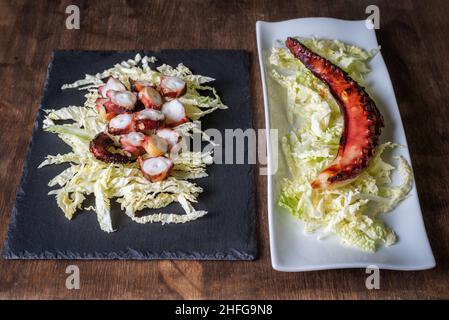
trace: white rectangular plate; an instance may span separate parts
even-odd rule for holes
[[[278,155],[278,167],[275,171],[276,150],[280,150],[279,141],[274,139],[267,129],[268,153],[268,209],[271,257],[273,268],[280,271],[304,271],[343,268],[357,268],[375,265],[382,269],[405,270],[421,270],[435,267],[435,262],[425,230],[417,192],[414,184],[411,194],[391,212],[382,217],[385,222],[394,229],[398,237],[398,242],[389,248],[381,247],[376,253],[369,253],[342,245],[338,238],[332,237],[319,241],[316,235],[305,235],[299,221],[277,205],[281,180],[289,174],[281,151]],[[280,22],[266,22],[258,21],[256,25],[257,42],[264,97],[265,116],[267,128],[278,130],[278,138],[282,137],[291,129],[287,121],[282,89],[269,78],[265,70],[266,58],[274,42],[279,39],[284,40],[289,36],[296,36],[335,39],[362,47],[367,50],[376,48],[378,44],[374,30],[368,29],[365,25],[365,21],[348,21],[329,18],[302,18]],[[391,141],[407,146],[404,130],[389,74],[382,56],[378,54],[371,62],[372,71],[367,78],[367,91],[376,102],[384,117],[385,126],[380,141]],[[397,148],[395,153],[404,156],[410,163],[410,156],[407,148]]]

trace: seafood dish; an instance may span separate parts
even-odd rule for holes
[[[49,195],[55,195],[58,205],[68,219],[72,219],[78,209],[95,211],[102,231],[115,232],[110,212],[111,199],[115,199],[128,216],[137,223],[183,223],[197,219],[207,214],[206,210],[196,210],[192,205],[203,190],[191,180],[207,176],[206,165],[212,163],[212,152],[190,152],[186,141],[197,132],[208,143],[213,143],[200,128],[199,118],[219,109],[226,109],[215,89],[204,84],[215,79],[193,74],[184,64],[179,64],[176,68],[163,64],[156,68],[150,66],[156,62],[156,58],[138,55],[134,58],[118,64],[96,75],[86,75],[85,79],[64,85],[62,89],[87,90],[85,105],[45,110],[44,130],[58,135],[73,150],[65,154],[49,155],[40,166],[65,163],[71,165],[50,181],[48,186],[60,188],[50,191]],[[142,215],[136,213],[146,208],[153,209],[163,208],[174,202],[180,203],[186,214],[162,213]],[[85,198],[93,194],[96,205],[85,206]]]
[[[376,251],[380,245],[391,246],[397,242],[397,235],[382,219],[382,214],[390,212],[410,191],[414,182],[410,164],[402,157],[397,158],[397,167],[404,181],[398,186],[393,186],[391,177],[396,167],[382,158],[383,151],[400,146],[392,142],[381,142],[381,130],[385,124],[382,116],[375,102],[364,87],[365,76],[370,72],[369,62],[380,49],[376,48],[368,52],[358,47],[335,40],[309,38],[289,37],[274,44],[268,58],[269,76],[284,89],[291,131],[281,139],[281,146],[291,175],[283,181],[278,204],[300,219],[306,233],[317,233],[320,240],[335,235],[345,244],[369,252]]]

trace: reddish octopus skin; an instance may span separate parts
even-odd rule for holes
[[[134,120],[132,115],[128,113],[124,114],[120,114],[112,118],[107,125],[108,133],[112,135],[120,135],[127,134],[131,132],[135,131],[135,125]],[[127,117],[129,121],[129,123],[125,126],[127,127],[119,128],[112,126],[112,122],[116,119],[120,118],[118,117]]]
[[[127,112],[127,110],[119,106],[112,103],[109,98],[103,98],[99,97],[95,102],[96,104],[95,106],[97,110],[100,115],[105,121],[109,121],[116,116]]]
[[[185,82],[181,79],[177,77],[167,76],[162,76],[160,82],[160,92],[165,98],[170,99],[175,99],[185,94],[187,90],[187,86]],[[167,81],[171,78],[175,78],[184,83],[184,85],[180,88],[176,89],[172,89],[170,88],[166,85]]]
[[[108,163],[128,163],[132,161],[131,158],[121,154],[110,152],[108,149],[114,145],[113,141],[105,132],[101,132],[90,141],[89,148],[90,152],[94,155],[96,159]]]
[[[304,64],[314,75],[328,86],[331,93],[337,102],[343,115],[344,121],[344,126],[336,157],[330,165],[321,172],[315,180],[311,182],[312,188],[317,189],[335,188],[351,182],[368,166],[369,161],[373,156],[379,140],[381,129],[384,125],[382,116],[375,103],[363,88],[359,85],[344,71],[326,59],[314,53],[296,39],[288,37],[285,44],[292,54]]]

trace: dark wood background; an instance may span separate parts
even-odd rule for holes
[[[20,178],[34,118],[42,92],[44,80],[52,49],[119,50],[127,49],[208,48],[245,49],[252,53],[251,71],[254,123],[254,128],[264,128],[262,92],[256,48],[255,25],[256,20],[273,21],[311,16],[326,16],[347,19],[364,19],[366,5],[378,4],[382,16],[378,37],[394,86],[405,128],[412,159],[426,227],[438,266],[433,270],[417,272],[381,271],[381,290],[367,290],[365,286],[366,273],[362,269],[293,273],[276,272],[271,267],[269,251],[265,177],[257,177],[258,228],[259,258],[253,262],[139,261],[0,261],[0,298],[99,298],[103,299],[138,298],[156,299],[167,298],[257,299],[270,298],[274,299],[415,298],[449,298],[449,105],[449,1],[439,1],[319,1],[313,0],[291,1],[76,1],[11,1],[0,0],[0,142],[0,239],[4,240],[17,185]],[[65,7],[71,3],[79,5],[81,13],[81,30],[65,29]],[[81,290],[65,289],[65,267],[73,262],[80,267]]]

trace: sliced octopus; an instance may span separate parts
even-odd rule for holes
[[[174,127],[189,121],[186,115],[186,112],[184,106],[178,99],[175,99],[170,101],[163,104],[161,111],[164,114],[165,118],[165,122],[167,126]]]
[[[108,125],[108,132],[113,135],[120,135],[127,134],[133,131],[134,131],[134,124],[133,117],[131,114],[125,113],[123,114],[118,115],[111,119]]]
[[[154,131],[164,126],[165,117],[163,113],[157,110],[153,109],[144,109],[143,111],[137,112],[133,114],[134,120],[135,129],[140,132],[148,134],[154,133]]]
[[[104,85],[101,85],[98,89],[99,94],[104,98],[107,98],[107,95],[108,91],[112,90],[117,91],[125,91],[126,89],[125,85],[119,80],[112,77],[109,77],[107,81]]]
[[[150,157],[158,157],[163,155],[168,152],[169,148],[169,146],[168,141],[161,137],[157,135],[151,134],[153,135],[145,136],[142,146]]]
[[[110,76],[107,82],[98,89],[99,97],[96,101],[96,107],[101,117],[107,122],[107,132],[99,133],[90,143],[90,150],[96,159],[109,163],[126,163],[137,160],[144,177],[151,182],[158,182],[167,178],[174,165],[173,161],[165,156],[180,151],[182,138],[179,133],[169,128],[188,121],[184,106],[177,98],[186,92],[186,83],[178,77],[163,76],[160,83],[160,92],[149,82],[135,81],[129,80],[133,91],[128,91],[122,82]],[[120,151],[113,149],[116,147],[112,135],[119,136]]]
[[[162,98],[159,92],[155,89],[151,87],[148,86],[141,89],[138,94],[139,99],[143,104],[146,108],[150,108],[158,110],[160,110],[162,106],[163,102]]]
[[[143,148],[143,144],[145,140],[145,136],[143,133],[137,132],[131,132],[129,133],[121,136],[119,141],[125,154],[131,157],[137,157],[144,154],[145,153],[145,149]]]
[[[326,59],[311,51],[299,41],[293,38],[288,38],[285,43],[291,53],[298,59],[319,79],[328,86],[331,93],[339,105],[344,121],[343,133],[340,139],[338,152],[336,157],[330,165],[320,172],[317,178],[310,183],[314,189],[323,189],[341,186],[351,182],[366,168],[376,149],[383,124],[383,118],[376,105],[364,89],[359,85],[344,71]]]
[[[152,182],[156,182],[161,181],[167,178],[174,165],[172,160],[164,157],[158,156],[160,157],[147,158],[143,157],[139,157],[138,160],[139,165],[143,174],[146,179]]]
[[[157,130],[156,135],[166,140],[168,144],[168,148],[170,153],[177,153],[181,148],[181,143],[180,143],[182,139],[181,135],[176,131],[173,130],[169,128],[164,128]]]
[[[136,103],[137,99],[136,95],[128,91],[123,91],[109,90],[107,93],[107,97],[110,99],[111,103],[112,103],[125,109],[128,111],[132,111],[133,110]]]
[[[161,79],[160,84],[161,92],[164,96],[165,97],[169,99],[173,99],[181,96],[186,92],[187,88],[185,81],[178,77],[172,76],[162,76]]]
[[[95,138],[91,140],[89,147],[90,151],[95,157],[97,159],[104,162],[109,163],[127,163],[131,162],[131,158],[121,154],[110,151],[110,149],[114,147],[114,141],[105,133],[103,132],[98,134]]]

